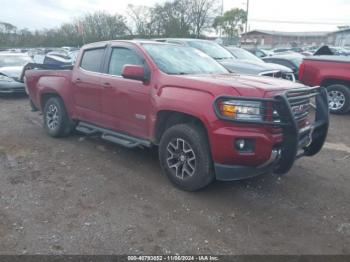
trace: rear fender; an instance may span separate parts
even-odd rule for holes
[[[35,105],[42,111],[44,106],[44,97],[49,94],[56,95],[60,97],[63,101],[65,105],[67,111],[70,116],[74,116],[74,110],[72,96],[71,92],[70,83],[65,77],[57,76],[58,77],[52,76],[48,77],[44,76],[38,80],[37,85],[37,91],[38,89],[36,100],[39,103]]]

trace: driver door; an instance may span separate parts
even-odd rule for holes
[[[149,116],[151,103],[150,98],[150,83],[137,80],[126,79],[121,76],[124,65],[141,65],[145,67],[146,70],[148,67],[141,53],[140,53],[130,45],[121,44],[116,46],[111,47],[109,54],[109,61],[104,73],[101,77],[101,82],[104,89],[102,95],[102,109],[108,128],[142,138],[148,138],[149,122]]]

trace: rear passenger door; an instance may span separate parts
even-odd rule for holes
[[[120,44],[122,45],[112,46],[109,51],[109,55],[105,67],[105,72],[102,77],[101,82],[104,87],[102,98],[102,105],[105,121],[108,125],[109,128],[135,136],[144,138],[148,138],[148,130],[150,103],[150,85],[149,83],[136,80],[126,79],[121,76],[123,67],[127,64],[132,65],[142,65],[145,69],[149,71],[149,68],[142,54],[130,44]]]
[[[84,50],[79,64],[74,67],[72,79],[73,99],[79,119],[96,124],[101,124],[102,104],[102,94],[103,88],[100,83],[101,79],[101,75],[106,47],[100,47],[98,48],[88,49]]]

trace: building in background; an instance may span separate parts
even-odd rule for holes
[[[255,30],[242,34],[241,45],[248,46],[258,46],[264,48],[290,47],[303,46],[319,46],[325,44],[333,44],[335,36],[331,35],[330,36],[330,32],[282,32],[278,31],[258,30]]]
[[[331,34],[334,39],[334,44],[335,46],[344,47],[350,47],[350,27],[348,27],[332,33]]]

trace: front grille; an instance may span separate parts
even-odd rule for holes
[[[306,90],[301,91],[295,90],[287,92],[287,98],[293,114],[294,118],[299,125],[299,127],[311,124],[315,120],[310,118],[314,117],[312,116],[314,115],[310,113],[313,111],[312,102],[317,94],[317,90],[315,89],[311,89],[309,90],[304,91]]]

